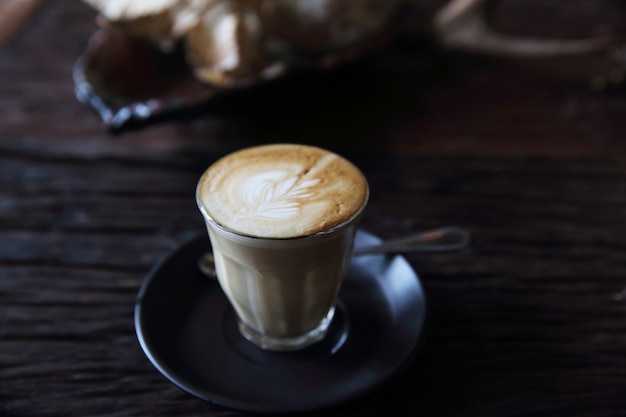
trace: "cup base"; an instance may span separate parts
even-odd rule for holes
[[[238,325],[240,333],[248,340],[262,349],[276,351],[294,351],[302,349],[320,341],[324,338],[332,321],[335,311],[335,307],[333,307],[322,321],[318,327],[303,335],[295,337],[280,337],[265,335],[258,332],[239,320]]]

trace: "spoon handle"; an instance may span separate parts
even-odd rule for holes
[[[470,234],[466,229],[455,226],[446,226],[440,228],[393,240],[384,241],[383,243],[362,247],[357,247],[353,250],[355,256],[367,254],[396,252],[394,253],[411,252],[444,252],[460,250],[468,244],[470,240]]]

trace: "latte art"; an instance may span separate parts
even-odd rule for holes
[[[319,179],[315,179],[300,181],[297,176],[290,176],[290,172],[280,171],[269,171],[260,173],[244,180],[240,186],[233,184],[234,192],[242,208],[238,214],[242,216],[261,217],[272,219],[288,219],[297,216],[301,208],[301,201],[312,196],[311,187],[319,183]]]
[[[242,234],[256,237],[287,238],[305,236],[328,230],[347,221],[363,207],[367,199],[367,183],[361,172],[350,162],[336,154],[316,147],[300,145],[266,145],[246,149],[233,153],[219,160],[208,169],[199,182],[197,195],[199,204],[209,218],[228,229]]]

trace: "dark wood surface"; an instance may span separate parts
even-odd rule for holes
[[[243,414],[199,400],[169,383],[147,360],[136,339],[133,323],[134,301],[143,278],[160,259],[204,229],[192,195],[201,172],[219,156],[244,146],[277,141],[318,144],[343,154],[360,166],[371,183],[371,200],[361,226],[385,239],[448,224],[466,226],[472,233],[472,245],[461,253],[405,255],[426,286],[431,323],[419,354],[399,376],[363,398],[312,415],[361,416],[624,416],[626,407],[626,95],[592,92],[587,79],[602,68],[602,56],[525,63],[444,53],[413,38],[400,40],[371,58],[329,74],[309,74],[244,93],[182,120],[168,120],[115,135],[105,131],[96,115],[74,99],[71,69],[96,27],[94,11],[78,1],[62,0],[48,2],[0,52],[0,416],[231,416]],[[494,12],[501,28],[544,35],[579,36],[626,23],[626,8],[621,1],[508,1]]]

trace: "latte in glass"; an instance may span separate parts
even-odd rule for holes
[[[196,192],[197,203],[206,223],[213,250],[218,281],[237,314],[240,332],[259,347],[270,350],[297,350],[321,340],[325,335],[333,316],[338,292],[351,258],[358,222],[367,203],[369,191],[367,182],[360,170],[342,156],[317,147],[292,144],[275,144],[247,148],[223,157],[207,169],[199,181]]]

